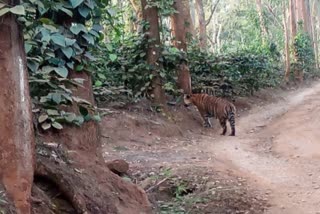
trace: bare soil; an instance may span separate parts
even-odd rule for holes
[[[240,111],[236,123],[237,130],[236,137],[219,136],[220,128],[219,123],[214,122],[214,129],[206,129],[201,127],[201,121],[197,111],[178,107],[172,108],[173,115],[171,119],[160,116],[149,109],[147,105],[131,106],[124,110],[117,110],[112,114],[104,118],[100,127],[103,157],[107,160],[123,158],[131,164],[128,179],[144,188],[154,206],[154,213],[260,213],[285,214],[311,214],[320,213],[320,134],[319,130],[320,122],[320,84],[316,83],[311,86],[289,91],[279,90],[264,90],[253,97],[238,99],[236,105]]]

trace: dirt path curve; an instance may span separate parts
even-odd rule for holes
[[[219,137],[214,140],[209,137],[205,137],[201,143],[201,147],[213,153],[217,159],[226,161],[250,181],[266,190],[270,193],[272,206],[267,213],[274,214],[311,214],[320,213],[320,83],[314,85],[310,88],[304,89],[281,101],[251,110],[247,116],[240,118],[237,122],[237,137]]]

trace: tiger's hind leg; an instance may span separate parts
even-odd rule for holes
[[[221,135],[225,135],[227,131],[226,119],[222,118],[224,119],[219,119],[221,127],[223,128],[223,131],[222,131]]]
[[[228,120],[230,124],[231,129],[231,133],[230,136],[235,136],[235,116],[234,112],[230,112],[229,117],[228,115]]]

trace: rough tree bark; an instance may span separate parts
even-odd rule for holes
[[[285,74],[285,82],[287,83],[289,82],[290,72],[290,42],[289,33],[288,24],[289,20],[287,14],[287,6],[285,2],[283,4],[283,24],[284,28],[285,44],[285,67],[286,65]]]
[[[187,52],[187,41],[189,36],[194,35],[194,31],[191,20],[190,15],[189,0],[176,0],[174,4],[175,10],[179,12],[171,16],[172,32],[174,39],[173,44],[180,50]],[[190,94],[192,90],[191,89],[191,78],[189,70],[187,63],[185,59],[182,59],[178,67],[178,80],[177,84],[179,88],[183,90],[183,93]]]
[[[205,15],[204,11],[203,4],[202,0],[196,0],[196,7],[198,15],[199,21],[199,37],[200,47],[202,50],[206,50],[207,46],[207,37]]]
[[[14,15],[8,13],[1,17],[0,28],[0,72],[1,76],[0,80],[0,84],[2,88],[0,94],[0,110],[1,114],[0,119],[0,174],[1,182],[5,189],[7,195],[13,202],[17,213],[22,214],[30,214],[30,205],[31,189],[33,181],[34,163],[34,137],[32,121],[31,103],[30,100],[26,64],[22,31],[19,28]],[[4,3],[10,4],[13,2],[8,0]]]
[[[313,42],[315,54],[315,59],[316,67],[319,68],[318,51],[318,43],[317,41],[318,37],[317,26],[319,23],[317,21],[318,7],[317,3],[318,5],[320,2],[319,2],[316,0],[313,2],[312,11],[312,20]]]
[[[146,7],[147,5],[147,1],[145,0],[141,0],[141,4],[143,9],[143,16],[145,20],[149,23],[150,27],[146,30],[147,32],[148,39],[151,40],[148,47],[147,54],[147,60],[148,64],[152,66],[152,73],[153,77],[152,82],[152,89],[153,99],[154,103],[161,105],[165,108],[165,96],[164,91],[162,85],[162,79],[159,73],[161,66],[158,62],[158,60],[160,56],[160,41],[159,26],[158,9],[155,7]]]

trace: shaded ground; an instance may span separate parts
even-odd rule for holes
[[[320,84],[315,84],[311,87],[288,92],[282,91],[261,92],[258,97],[240,100],[237,104],[238,108],[248,110],[240,113],[237,123],[237,137],[219,137],[219,126],[216,121],[213,130],[204,129],[200,127],[200,120],[197,113],[193,110],[178,109],[175,115],[176,122],[169,122],[165,119],[158,118],[142,109],[131,108],[131,112],[125,111],[107,117],[100,128],[103,134],[104,155],[107,159],[121,157],[131,163],[132,180],[147,189],[151,186],[152,190],[148,192],[159,212],[168,213],[162,206],[179,206],[186,210],[179,213],[278,213],[299,214],[320,213],[320,171],[319,167],[320,147],[319,129],[320,123]],[[178,181],[186,180],[189,185],[198,186],[181,198],[173,194],[163,200],[161,190],[166,189],[165,183],[173,180]],[[171,175],[157,177],[154,181],[148,183],[148,178],[163,174],[161,170],[170,168]],[[196,203],[187,204],[188,198],[202,198]],[[171,184],[170,188],[179,188],[178,184]],[[158,184],[166,178],[165,182]]]

